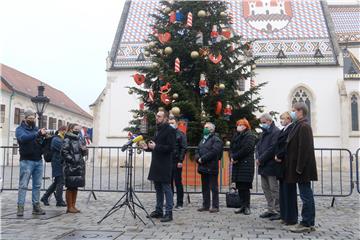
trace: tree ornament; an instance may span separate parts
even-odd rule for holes
[[[169,19],[170,23],[175,23],[176,19],[176,12],[175,11],[171,11],[169,15]]]
[[[232,114],[232,108],[230,104],[228,102],[224,110],[224,119],[228,121],[229,121]]]
[[[166,94],[161,94],[160,98],[161,100],[165,105],[169,105],[171,102],[171,101],[168,95]]]
[[[202,96],[207,94],[209,89],[207,85],[207,83],[206,78],[204,73],[203,73],[201,74],[200,75],[200,79],[199,83],[200,95],[202,95]]]
[[[176,117],[178,117],[180,115],[180,111],[181,111],[179,107],[174,107],[171,109],[171,113]]]
[[[225,88],[225,84],[221,83],[220,85],[219,83],[219,89],[224,90]]]
[[[184,16],[179,9],[178,11],[177,9],[176,14],[176,21],[174,22],[182,22],[184,20]]]
[[[133,75],[133,77],[137,85],[140,85],[144,83],[145,81],[145,76],[141,74],[136,73],[136,74]]]
[[[128,92],[129,95],[132,95],[133,94],[133,90],[131,89],[129,89]]]
[[[200,31],[198,31],[196,37],[196,44],[202,46],[203,46],[204,42],[203,41],[203,33]]]
[[[212,55],[214,54],[209,54],[209,57],[210,61],[214,63],[214,64],[218,64],[222,59],[222,55],[220,53],[216,56]]]
[[[179,58],[176,58],[175,61],[175,73],[179,73],[180,71],[180,62]]]
[[[171,90],[171,85],[168,81],[165,85],[160,87],[160,91],[158,91],[162,94],[166,94],[170,92]]]
[[[192,26],[192,14],[190,11],[187,16],[187,20],[186,27],[191,28]]]
[[[222,106],[222,102],[221,101],[217,101],[216,105],[215,114],[219,116],[221,114]]]
[[[149,43],[149,48],[154,48],[156,46],[156,42],[153,41]]]
[[[171,34],[168,32],[164,32],[166,33],[162,33],[158,34],[158,38],[161,43],[164,44],[170,41],[171,39]]]
[[[204,48],[200,48],[199,51],[201,57],[207,57],[208,56],[210,52],[209,48],[205,47]]]
[[[171,8],[169,7],[165,7],[163,11],[165,14],[169,14],[171,12]]]
[[[172,96],[173,99],[178,99],[179,95],[176,93],[175,92]]]
[[[157,51],[159,55],[163,55],[164,52],[163,49],[158,49],[158,51]]]
[[[225,29],[224,27],[221,31],[221,35],[225,38],[223,39],[230,39],[232,35],[231,29],[227,27]]]
[[[231,142],[230,141],[226,141],[225,146],[229,147],[231,144]]]
[[[170,47],[166,47],[164,51],[166,55],[170,55],[173,51],[174,50]]]
[[[219,95],[220,89],[218,84],[215,84],[213,88],[213,93],[215,96]]]
[[[160,65],[156,62],[153,62],[152,65],[153,68],[156,68]]]
[[[217,30],[217,26],[215,25],[213,25],[212,28],[211,34],[210,32],[211,43],[214,44],[217,42],[218,42],[218,40],[219,34]]]
[[[226,17],[227,15],[227,13],[225,12],[221,12],[220,15],[222,17]]]
[[[149,57],[150,56],[150,52],[148,51],[144,51],[144,55],[145,57]]]
[[[133,116],[134,119],[137,119],[139,117],[137,113],[134,113]]]
[[[201,18],[204,18],[206,16],[206,12],[204,10],[200,10],[199,12],[198,10],[197,16]]]
[[[149,90],[148,97],[148,102],[152,102],[150,103],[154,102],[154,94],[153,90]]]
[[[145,109],[145,105],[143,100],[141,99],[140,98],[139,106],[139,110],[143,111]]]
[[[192,51],[191,54],[191,58],[194,59],[198,58],[199,56],[199,52],[195,51]]]

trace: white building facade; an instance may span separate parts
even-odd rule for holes
[[[233,31],[247,40],[257,39],[252,46],[253,55],[261,57],[257,62],[255,83],[269,82],[261,91],[262,103],[265,107],[264,111],[275,111],[281,113],[291,109],[293,102],[304,101],[310,108],[310,118],[314,134],[316,147],[347,148],[354,152],[360,146],[359,115],[359,98],[360,68],[359,63],[360,33],[356,19],[360,12],[359,6],[347,5],[329,5],[325,2],[319,0],[309,1],[277,1],[279,6],[266,6],[275,1],[259,0],[234,0],[229,2],[229,11],[233,16]],[[126,2],[110,54],[107,60],[108,66],[108,72],[107,83],[103,91],[91,107],[94,115],[94,144],[104,146],[116,146],[122,144],[128,136],[123,130],[132,118],[131,109],[137,109],[139,102],[135,95],[129,95],[125,86],[135,86],[132,76],[138,66],[149,66],[150,62],[141,54],[145,45],[146,36],[152,31],[149,25],[152,21],[148,14],[154,13],[160,2],[156,0],[134,0]],[[250,88],[250,80],[245,80],[245,91]],[[262,11],[269,16],[265,19]],[[280,24],[277,19],[284,22]]]

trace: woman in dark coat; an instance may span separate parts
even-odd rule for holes
[[[285,225],[292,225],[297,223],[298,213],[297,202],[297,198],[296,183],[286,183],[283,178],[287,156],[287,138],[289,134],[292,130],[294,124],[292,124],[292,119],[289,112],[284,112],[280,117],[280,121],[283,128],[280,132],[278,136],[277,142],[274,148],[275,157],[275,161],[281,165],[280,171],[280,175],[278,176],[279,182],[279,192],[280,214],[280,218]]]
[[[52,169],[52,176],[54,179],[54,181],[49,187],[43,196],[42,196],[41,200],[47,207],[49,204],[48,199],[51,194],[55,192],[56,206],[67,207],[63,199],[63,188],[64,184],[63,167],[63,161],[60,153],[62,146],[64,137],[66,130],[66,126],[61,126],[53,137],[51,141],[50,149],[52,153],[51,163]]]
[[[222,157],[223,147],[223,143],[219,137],[215,133],[215,125],[209,122],[205,123],[203,133],[203,138],[199,144],[195,154],[195,159],[198,163],[198,171],[201,175],[202,187],[203,202],[202,207],[197,210],[201,212],[208,211],[214,213],[219,211],[219,198],[218,183],[219,161]],[[210,190],[212,193],[212,207],[210,210]]]
[[[65,135],[62,151],[61,151],[64,162],[64,173],[66,190],[67,212],[70,213],[76,213],[81,212],[75,206],[77,195],[78,187],[85,187],[85,163],[84,158],[87,154],[87,150],[85,144],[81,141],[80,136],[80,126],[76,124],[69,124],[68,131]]]
[[[246,119],[242,119],[237,122],[237,132],[234,136],[231,142],[230,149],[230,157],[232,165],[232,182],[236,182],[236,187],[238,191],[241,203],[241,208],[235,212],[236,214],[241,213],[248,215],[250,214],[250,189],[252,188],[252,184],[254,175],[254,152],[256,141],[256,137],[251,131],[251,127],[249,123]]]

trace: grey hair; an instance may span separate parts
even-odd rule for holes
[[[209,130],[212,132],[215,132],[215,124],[214,124],[211,122],[207,122],[204,124],[209,126]]]
[[[298,102],[294,104],[293,107],[294,109],[298,110],[302,110],[303,114],[304,118],[305,117],[308,115],[309,109],[308,111],[308,106],[303,102]]]
[[[268,113],[265,113],[261,115],[259,119],[261,119],[262,118],[272,122],[273,120],[272,116]]]

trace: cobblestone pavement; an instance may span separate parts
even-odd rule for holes
[[[252,214],[248,216],[234,214],[234,209],[225,208],[225,195],[220,195],[220,213],[200,213],[195,210],[201,203],[201,194],[190,195],[191,203],[186,204],[183,210],[174,212],[174,222],[161,224],[159,220],[155,220],[155,226],[146,218],[144,212],[137,207],[136,210],[148,225],[144,225],[139,219],[134,219],[128,209],[124,212],[124,207],[115,212],[100,224],[97,223],[114,204],[119,200],[123,193],[96,193],[97,200],[91,199],[87,205],[89,192],[79,192],[78,208],[82,211],[78,214],[65,214],[65,208],[55,207],[54,199],[51,199],[51,206],[43,208],[48,210],[48,215],[55,210],[60,211],[64,214],[46,220],[36,219],[18,219],[14,217],[10,220],[8,214],[16,213],[17,191],[5,191],[0,194],[1,202],[1,239],[22,239],[27,240],[34,239],[100,239],[99,232],[108,231],[105,239],[232,239],[360,239],[360,233],[359,193],[354,193],[349,197],[336,199],[334,207],[330,207],[332,198],[316,197],[316,232],[300,234],[292,233],[284,229],[278,220],[273,222],[258,217],[265,207],[265,201],[264,196],[252,196]],[[142,203],[149,212],[154,209],[155,193],[150,193],[137,194]],[[31,193],[28,192],[25,208],[26,215],[31,215]],[[75,230],[92,231],[78,236],[71,234],[66,238],[67,234]],[[111,231],[115,231],[116,234],[111,235]]]

